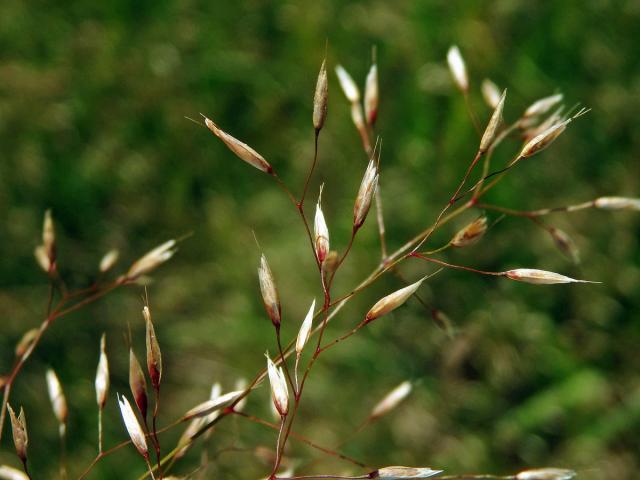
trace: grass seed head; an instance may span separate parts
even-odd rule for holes
[[[499,102],[501,98],[501,93],[499,89],[496,84],[492,81],[488,79],[484,79],[481,86],[481,90],[483,97],[485,101],[488,106],[494,109],[497,107]]]
[[[242,142],[220,129],[215,123],[205,116],[205,124],[213,134],[217,136],[226,146],[242,160],[260,170],[269,174],[273,174],[273,168],[261,155],[248,145]]]
[[[61,433],[66,424],[68,415],[68,409],[66,399],[60,382],[58,377],[53,369],[48,369],[46,373],[46,377],[48,392],[54,414],[61,427]]]
[[[363,224],[366,219],[368,213],[371,206],[372,200],[378,185],[378,174],[376,162],[372,159],[371,159],[368,165],[361,183],[354,205],[354,228],[359,229]]]
[[[372,127],[375,125],[378,113],[379,95],[377,63],[373,63],[371,66],[366,78],[364,96],[364,112],[367,124]]]
[[[483,216],[472,222],[456,233],[450,243],[452,246],[460,248],[475,244],[483,237],[487,230],[487,217]]]
[[[375,405],[370,414],[370,418],[378,418],[388,413],[395,408],[411,393],[412,385],[410,381],[404,381],[388,393],[379,403]]]
[[[279,330],[281,321],[281,307],[275,282],[264,253],[261,257],[260,267],[258,269],[259,282],[264,306],[273,324],[277,330]]]
[[[274,363],[267,354],[267,368],[271,389],[271,393],[273,404],[279,414],[283,417],[287,415],[289,406],[289,395],[287,383],[282,367],[276,367]]]
[[[458,47],[454,45],[449,48],[447,55],[447,61],[453,79],[456,85],[465,95],[469,88],[469,83],[465,63]]]
[[[529,106],[525,111],[523,117],[526,118],[542,115],[549,111],[553,107],[563,100],[563,94],[555,94],[538,100]]]
[[[416,467],[394,466],[381,468],[370,474],[369,478],[377,478],[387,480],[422,479],[432,477],[442,472],[442,470],[434,470],[428,467]]]
[[[490,147],[495,137],[498,128],[502,120],[502,116],[504,104],[506,96],[506,90],[504,90],[497,105],[496,106],[481,139],[479,150],[481,153],[485,153]]]
[[[300,355],[310,336],[315,309],[316,302],[314,298],[298,333],[295,347],[297,355]]]
[[[16,345],[15,350],[15,356],[19,358],[23,356],[28,350],[37,336],[39,332],[39,328],[32,328],[25,333],[20,340]]]
[[[570,120],[566,120],[564,121],[553,125],[527,142],[519,154],[519,158],[528,158],[540,152],[545,149],[559,137],[565,130]]]
[[[135,262],[131,266],[125,277],[129,280],[133,280],[152,271],[162,264],[170,259],[174,254],[176,250],[176,241],[172,238],[148,252]]]
[[[147,416],[148,402],[146,380],[140,364],[132,348],[130,348],[129,355],[129,384],[133,397],[135,403],[145,423]]]
[[[338,78],[340,85],[348,101],[352,103],[358,103],[360,99],[360,93],[358,88],[356,84],[351,76],[341,65],[337,65],[335,69],[336,74]]]
[[[576,472],[568,469],[552,468],[540,468],[536,469],[531,469],[519,472],[515,477],[516,480],[571,480],[576,477]]]
[[[52,264],[55,262],[56,256],[56,252],[55,229],[51,211],[50,209],[45,211],[43,225],[42,240],[42,244],[49,259]]]
[[[148,306],[143,306],[143,315],[145,320],[146,328],[147,365],[151,383],[154,389],[158,390],[160,386],[162,374],[162,359],[159,345],[151,318],[151,314]]]
[[[216,398],[210,399],[197,405],[185,413],[182,421],[191,419],[195,417],[206,417],[230,405],[242,395],[245,393],[244,390],[236,390],[238,391],[233,391],[226,394],[217,396]],[[215,418],[214,416],[211,420]]]
[[[7,403],[7,408],[9,412],[11,423],[13,440],[17,455],[24,464],[27,460],[28,435],[27,431],[26,420],[23,408],[21,407],[19,415],[17,417],[11,406]]]
[[[106,352],[106,334],[103,333],[100,343],[100,355],[95,379],[96,399],[99,409],[103,409],[107,400],[110,381],[109,376],[109,369],[108,360]]]
[[[118,397],[118,401],[125,427],[130,437],[132,442],[138,451],[144,458],[148,458],[148,449],[144,432],[129,402],[126,397],[123,395]]]
[[[607,210],[629,210],[640,211],[640,198],[634,198],[615,196],[604,196],[606,197],[601,197],[595,200],[594,204],[596,208]]]
[[[575,279],[556,273],[544,270],[521,268],[504,272],[503,274],[513,280],[533,284],[555,284],[578,283],[601,283],[597,282]]]
[[[382,316],[394,310],[402,305],[417,291],[424,279],[424,278],[410,285],[400,289],[384,297],[373,305],[366,315],[366,321],[369,322]]]
[[[329,233],[324,214],[321,207],[321,203],[323,186],[321,186],[315,213],[314,224],[314,235],[315,251],[319,262],[322,263],[325,259],[329,251]]]
[[[314,97],[313,106],[313,126],[318,133],[324,125],[326,118],[328,106],[328,82],[326,66],[326,58],[322,63],[318,76]]]
[[[23,472],[12,467],[5,465],[0,465],[0,479],[5,480],[30,480],[28,476]]]
[[[112,249],[105,254],[102,258],[99,264],[99,270],[102,274],[108,271],[114,266],[117,261],[119,257],[119,251],[116,249]]]
[[[41,269],[47,273],[50,273],[52,263],[51,262],[48,255],[47,255],[45,247],[42,245],[37,245],[34,250],[34,256],[37,262]]]

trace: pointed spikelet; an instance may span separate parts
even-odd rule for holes
[[[116,263],[119,258],[119,251],[116,249],[112,249],[105,254],[102,258],[99,264],[99,270],[101,273],[105,273],[110,270]]]
[[[160,386],[162,374],[162,359],[159,345],[151,318],[151,314],[148,306],[145,305],[143,309],[143,315],[145,320],[146,328],[147,365],[148,371],[153,388],[157,391]]]
[[[295,349],[298,356],[300,355],[310,336],[315,308],[316,302],[314,298],[299,331],[296,341]]]
[[[594,202],[594,206],[597,208],[607,210],[629,210],[640,211],[640,198],[634,198],[615,196],[607,196],[598,198]]]
[[[188,420],[197,417],[204,417],[212,414],[230,405],[246,392],[243,390],[237,390],[215,397],[217,398],[210,399],[195,406],[185,413],[182,420]],[[216,418],[213,416],[212,420]]]
[[[100,343],[100,355],[95,379],[96,399],[99,409],[102,410],[106,404],[110,382],[109,373],[109,366],[106,351],[106,334],[103,332]]]
[[[358,103],[360,99],[360,93],[358,88],[350,74],[340,65],[337,65],[335,69],[336,74],[338,78],[340,85],[347,99],[351,103]]]
[[[368,165],[361,183],[354,205],[354,229],[359,229],[363,224],[369,211],[378,183],[378,174],[376,162],[372,158]]]
[[[396,480],[419,479],[423,479],[432,477],[442,472],[442,470],[436,470],[426,467],[415,467],[393,466],[388,466],[371,473],[368,478],[371,478],[385,480]]]
[[[553,239],[558,249],[572,261],[573,263],[578,264],[580,263],[580,254],[579,250],[577,246],[571,237],[564,231],[554,227],[553,227],[548,230]]]
[[[499,89],[495,83],[488,79],[484,79],[482,83],[481,88],[482,94],[486,104],[490,107],[494,109],[497,107],[499,102],[501,98],[501,94]]]
[[[313,108],[313,125],[316,132],[320,131],[324,125],[326,118],[328,106],[328,82],[326,66],[326,59],[323,61],[319,72],[314,95]]]
[[[261,262],[258,271],[260,288],[263,300],[264,306],[276,330],[279,330],[281,319],[281,307],[273,276],[265,256],[264,253],[261,257]]]
[[[28,476],[23,472],[12,467],[5,465],[0,465],[0,480],[30,480]]]
[[[148,252],[135,262],[131,266],[125,277],[129,280],[133,280],[145,274],[150,272],[171,258],[174,254],[176,250],[176,241],[171,239]]]
[[[560,274],[543,270],[522,268],[507,271],[502,273],[508,278],[516,281],[533,284],[555,284],[578,283],[602,283],[600,282],[574,279]]]
[[[27,460],[28,435],[27,431],[26,420],[23,408],[21,408],[18,416],[16,416],[14,411],[8,403],[7,408],[9,412],[12,429],[13,440],[17,455],[24,464]]]
[[[52,264],[55,262],[56,256],[56,251],[55,230],[51,211],[50,209],[45,212],[43,224],[42,244],[44,248],[46,254]]]
[[[48,392],[54,414],[59,423],[60,427],[61,435],[63,435],[68,415],[68,409],[66,399],[59,379],[53,369],[48,369],[46,373],[46,377]]]
[[[148,450],[145,435],[139,422],[127,398],[124,396],[118,396],[118,400],[125,427],[130,437],[132,442],[138,451],[144,458],[148,458]]]
[[[238,140],[222,130],[210,119],[203,115],[205,119],[205,124],[213,134],[217,136],[226,146],[242,160],[260,170],[269,174],[273,174],[273,168],[261,155],[248,145]]]
[[[504,104],[506,96],[506,90],[504,90],[496,107],[492,115],[481,139],[479,150],[481,153],[485,153],[490,147],[495,137],[498,128],[502,120],[502,116]]]
[[[365,321],[368,323],[394,310],[404,304],[418,289],[426,277],[410,285],[396,291],[384,297],[375,304],[367,313]]]
[[[282,367],[278,368],[267,354],[267,365],[268,375],[270,382],[273,405],[282,417],[287,416],[289,405],[289,396],[287,382]]]
[[[378,77],[378,73],[377,64],[374,62],[371,66],[366,78],[364,96],[364,112],[367,124],[372,127],[375,125],[378,113],[379,96]]]
[[[542,115],[549,111],[553,107],[563,100],[563,94],[553,94],[555,95],[548,96],[538,100],[529,106],[526,110],[523,116],[526,118]]]
[[[454,247],[460,248],[472,245],[478,242],[483,237],[487,230],[487,217],[482,216],[469,224],[465,227],[456,233],[450,243]]]
[[[323,186],[322,184],[316,207],[314,222],[314,235],[315,251],[319,262],[322,263],[326,257],[329,251],[329,233],[325,218],[321,206],[322,193],[324,184]]]
[[[379,403],[375,405],[370,414],[370,418],[378,418],[388,413],[399,405],[412,391],[412,385],[410,381],[404,381],[388,393]]]
[[[15,356],[19,358],[23,356],[28,350],[31,346],[36,337],[38,336],[39,330],[37,327],[32,329],[28,330],[17,344],[15,348]]]
[[[454,45],[449,48],[447,55],[447,61],[453,79],[457,87],[464,93],[468,92],[469,84],[465,63],[458,47]]]
[[[146,380],[141,366],[132,348],[130,348],[129,363],[129,384],[133,397],[135,403],[143,419],[146,423],[148,403]]]
[[[576,472],[568,469],[554,468],[540,468],[536,469],[531,469],[519,472],[515,477],[516,480],[573,480],[576,476]]]
[[[37,245],[34,250],[34,256],[37,262],[40,267],[45,273],[49,273],[51,269],[51,263],[45,249],[44,245]]]

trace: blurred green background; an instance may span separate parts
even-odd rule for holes
[[[10,370],[14,346],[24,331],[42,322],[48,282],[33,260],[45,208],[52,208],[57,226],[60,266],[69,284],[80,288],[91,282],[102,254],[114,246],[122,251],[120,270],[161,241],[193,232],[174,259],[155,273],[148,290],[165,362],[162,426],[206,398],[212,381],[230,391],[238,378],[251,378],[264,364],[264,351],[275,352],[274,332],[261,304],[256,273],[259,257],[252,230],[269,259],[283,302],[285,339],[294,337],[312,298],[322,299],[315,269],[298,215],[270,178],[240,161],[206,130],[185,119],[203,112],[264,155],[295,192],[299,192],[312,155],[311,99],[327,41],[330,76],[329,116],[320,140],[320,164],[311,186],[309,215],[320,183],[325,182],[324,205],[333,247],[342,250],[349,239],[353,200],[366,162],[332,68],[341,62],[362,86],[373,44],[378,48],[381,100],[378,130],[383,140],[381,179],[390,247],[394,249],[431,223],[452,192],[477,148],[477,137],[443,61],[450,44],[459,44],[471,76],[471,103],[484,123],[490,114],[478,90],[485,76],[508,89],[505,119],[512,122],[533,100],[561,90],[568,106],[580,103],[592,109],[543,154],[519,165],[486,200],[521,210],[578,203],[602,195],[638,196],[640,189],[640,70],[638,66],[639,1],[532,2],[524,0],[411,2],[316,0],[311,2],[118,0],[100,2],[3,0],[0,5],[0,251],[0,310],[1,314],[0,371]],[[342,450],[370,465],[430,465],[452,473],[474,472],[511,473],[535,465],[575,468],[584,479],[637,479],[640,430],[640,266],[638,213],[587,210],[545,219],[570,234],[581,248],[582,266],[575,266],[560,254],[546,233],[525,219],[505,218],[476,246],[442,254],[440,258],[490,271],[529,266],[602,281],[603,285],[533,286],[447,269],[421,287],[422,297],[451,317],[458,334],[451,340],[437,326],[415,300],[321,358],[311,376],[295,430],[329,447],[347,437],[385,393],[406,378],[417,382],[414,392],[401,407],[355,436]],[[58,371],[70,405],[68,458],[70,477],[75,479],[96,454],[97,424],[93,384],[100,333],[107,331],[113,385],[105,416],[106,446],[126,439],[114,392],[128,393],[126,330],[130,324],[139,356],[144,354],[141,288],[131,286],[53,325],[15,384],[11,403],[27,410],[33,478],[56,478],[59,452],[56,424],[46,396],[44,372],[49,365]],[[255,447],[274,448],[275,433],[261,426],[235,419],[222,422],[207,445],[212,463],[203,478],[261,478],[270,468],[255,456]],[[373,215],[366,223],[336,283],[335,293],[346,292],[377,265],[379,249]],[[374,301],[403,283],[388,275],[349,304],[327,331],[331,339],[356,324]],[[99,463],[89,479],[136,478],[145,466],[130,447]],[[245,410],[270,419],[268,387],[253,393]],[[437,247],[479,213],[470,211],[434,236],[430,246]],[[349,465],[321,456],[314,473],[355,472]],[[294,442],[288,455],[304,463],[319,457],[317,452]],[[399,269],[410,280],[435,269],[415,260]],[[5,424],[0,463],[18,465]],[[201,444],[174,468],[183,475],[198,466]],[[496,155],[495,165],[505,164],[520,144],[510,139]],[[181,433],[181,427],[161,436],[164,451],[169,450]]]

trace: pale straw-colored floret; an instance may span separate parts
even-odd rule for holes
[[[148,458],[148,450],[145,435],[137,418],[129,402],[123,394],[122,396],[118,396],[118,401],[125,427],[130,437],[133,444],[141,455],[146,458]]]
[[[109,369],[108,360],[106,352],[106,336],[103,332],[100,343],[100,354],[95,381],[96,397],[97,403],[100,409],[104,408],[107,399],[110,381],[109,376]]]
[[[596,208],[608,210],[631,210],[640,211],[640,198],[635,198],[616,196],[607,196],[598,198],[594,201],[594,205]]]
[[[29,477],[23,472],[12,467],[3,464],[0,468],[0,480],[29,480]]]
[[[502,120],[502,116],[504,104],[506,96],[506,89],[502,94],[498,103],[495,108],[481,139],[479,150],[481,153],[485,153],[490,147],[495,137],[498,128]]]
[[[534,284],[555,284],[578,283],[601,283],[599,282],[575,279],[556,273],[544,270],[521,268],[503,272],[504,275],[513,280]]]
[[[326,67],[326,60],[323,60],[318,76],[314,95],[313,108],[313,125],[316,130],[317,131],[321,130],[324,124],[327,115],[328,97],[328,81]]]
[[[374,475],[369,478],[377,478],[385,480],[396,480],[419,479],[423,479],[432,477],[442,472],[442,470],[435,470],[428,467],[416,467],[394,466],[381,468],[372,474]]]
[[[524,117],[531,117],[540,115],[544,114],[557,104],[562,101],[564,95],[560,94],[555,94],[550,96],[540,99],[536,101],[532,104],[525,110]]]
[[[336,74],[338,78],[340,85],[348,101],[352,103],[357,103],[360,99],[360,93],[358,88],[356,84],[351,76],[341,65],[337,65],[335,69]]]
[[[119,257],[119,251],[116,249],[112,249],[105,254],[102,258],[99,264],[99,272],[104,273],[108,271],[114,266],[117,261]]]
[[[410,381],[404,381],[388,393],[379,403],[375,405],[370,414],[370,418],[376,418],[385,415],[398,406],[412,391],[412,385]]]
[[[214,413],[230,405],[246,392],[243,390],[236,390],[210,399],[197,405],[185,413],[183,420],[190,419],[196,417],[204,417]]]
[[[373,126],[377,118],[379,98],[378,75],[378,70],[375,62],[371,66],[366,78],[364,94],[364,111],[366,120],[369,125]]]
[[[394,310],[406,302],[418,289],[426,277],[410,285],[400,289],[384,297],[374,304],[366,315],[366,321],[368,322],[380,317]]]
[[[59,379],[54,370],[48,369],[46,373],[46,378],[48,393],[54,414],[62,429],[66,423],[68,414],[68,409],[66,399]]]
[[[568,469],[554,468],[540,468],[536,469],[531,469],[520,472],[515,476],[516,480],[571,480],[576,477],[576,472]]]
[[[460,248],[472,245],[478,242],[483,237],[487,230],[487,218],[483,216],[472,222],[456,233],[450,243],[452,246]]]
[[[264,305],[267,312],[272,322],[276,328],[279,328],[281,319],[281,308],[277,290],[274,279],[264,253],[261,257],[260,265],[258,269],[259,283]]]
[[[171,258],[175,254],[176,240],[171,239],[158,246],[147,253],[138,260],[132,264],[126,276],[130,280],[135,279],[142,275],[150,272]]]
[[[488,79],[484,79],[481,86],[481,91],[484,99],[488,106],[494,109],[496,108],[501,98],[501,93],[499,89],[496,84],[492,81]]]
[[[369,211],[373,197],[377,188],[378,180],[378,175],[376,162],[372,159],[368,165],[362,180],[354,205],[354,227],[357,228],[361,227],[365,220]]]
[[[289,397],[287,382],[282,367],[276,367],[274,363],[267,354],[267,367],[271,390],[273,404],[281,416],[288,415]]]
[[[322,263],[326,257],[329,251],[329,233],[324,214],[321,205],[323,186],[325,185],[321,185],[320,192],[316,206],[314,222],[314,241],[316,254],[319,262]]]
[[[447,60],[450,71],[454,81],[458,88],[463,92],[467,92],[469,87],[469,83],[465,63],[458,47],[454,45],[449,48],[447,55]]]
[[[296,346],[295,346],[297,355],[300,355],[310,336],[311,332],[313,318],[315,309],[315,298],[312,303],[300,328],[296,341]]]

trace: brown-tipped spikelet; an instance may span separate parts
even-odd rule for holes
[[[225,143],[225,145],[241,159],[254,167],[269,174],[273,174],[273,168],[261,155],[248,145],[240,141],[222,130],[211,120],[204,115],[206,125],[210,131]]]
[[[495,83],[488,79],[484,79],[482,83],[481,88],[482,94],[485,101],[488,106],[494,109],[497,107],[499,102],[501,98],[501,93],[499,89]]]
[[[531,117],[542,115],[544,114],[564,99],[562,94],[553,94],[555,95],[548,96],[538,100],[529,106],[526,110],[523,116],[526,118]]]
[[[322,193],[324,184],[323,186],[322,184],[316,207],[314,222],[314,237],[315,251],[319,262],[322,263],[325,259],[329,251],[329,233],[324,214],[321,207]]]
[[[129,361],[129,384],[133,397],[135,403],[144,421],[146,422],[147,414],[148,402],[146,380],[140,364],[132,348],[130,348]]]
[[[287,382],[282,367],[278,368],[267,354],[267,367],[271,390],[273,404],[280,415],[283,417],[287,415],[289,406],[289,396]]]
[[[447,61],[453,79],[457,87],[464,93],[468,92],[469,84],[465,63],[458,47],[454,45],[449,48],[447,55]]]
[[[571,480],[576,477],[576,472],[568,469],[554,468],[539,468],[535,469],[531,469],[519,472],[515,477],[516,480]]]
[[[96,373],[95,383],[96,395],[96,399],[99,409],[102,410],[105,406],[108,395],[110,381],[109,376],[109,369],[108,360],[106,352],[106,334],[103,332],[100,342],[100,353],[98,365]]]
[[[368,478],[376,479],[391,480],[422,479],[434,476],[442,472],[442,470],[434,470],[428,467],[416,467],[394,466],[381,468],[369,474]]]
[[[375,405],[370,414],[370,418],[378,418],[388,413],[395,408],[411,393],[412,385],[410,381],[404,381],[388,393],[379,403]]]
[[[33,343],[39,332],[39,328],[34,328],[27,331],[16,345],[15,349],[15,353],[16,357],[20,358],[26,353]]]
[[[358,103],[360,99],[360,93],[358,88],[356,84],[351,76],[341,65],[337,65],[335,69],[336,74],[338,78],[340,85],[348,101],[352,103]]]
[[[503,275],[513,280],[533,284],[554,284],[577,283],[599,283],[601,282],[574,279],[560,274],[544,270],[521,268],[503,272]]]
[[[14,411],[8,403],[7,408],[9,412],[12,429],[13,440],[17,455],[24,464],[27,460],[28,437],[25,414],[23,409],[21,408],[18,416],[16,416]]]
[[[125,427],[130,437],[132,442],[140,454],[146,459],[148,458],[148,449],[144,432],[129,402],[126,397],[123,395],[118,397],[118,401]]]
[[[125,277],[129,280],[133,280],[145,274],[150,272],[171,258],[174,254],[176,250],[176,241],[171,239],[148,252],[135,262],[131,266]]]
[[[45,252],[51,263],[51,264],[55,263],[56,255],[56,251],[55,232],[53,220],[51,210],[46,210],[43,223],[42,242]]]
[[[594,206],[597,208],[607,210],[631,210],[640,211],[640,198],[634,198],[615,196],[607,196],[598,198],[594,202]]]
[[[5,480],[30,480],[26,473],[9,466],[5,465],[0,465],[0,479]]]
[[[475,244],[483,237],[487,230],[487,218],[483,216],[475,220],[459,231],[455,235],[450,242],[452,246],[460,248]]]
[[[67,402],[58,377],[53,369],[48,369],[46,373],[46,377],[48,392],[54,414],[59,423],[60,429],[60,434],[64,435],[66,427],[68,412]]]
[[[295,349],[298,356],[300,355],[310,336],[315,308],[316,302],[314,298],[299,331],[296,341]]]
[[[145,320],[146,328],[147,367],[151,383],[154,389],[158,390],[160,386],[162,374],[162,360],[160,348],[152,321],[149,307],[145,305],[143,308],[143,315]]]
[[[109,271],[116,263],[119,257],[119,251],[116,249],[112,249],[105,254],[102,258],[99,264],[99,271],[102,273]]]
[[[378,174],[376,162],[372,158],[368,165],[361,183],[354,205],[354,229],[359,229],[365,221],[371,205],[373,197],[377,188],[378,180]]]
[[[394,310],[404,304],[418,289],[426,277],[410,285],[400,289],[384,297],[380,300],[370,309],[366,315],[365,321],[369,322],[382,316]]]
[[[481,139],[479,150],[481,153],[485,153],[490,147],[495,137],[498,128],[502,120],[502,116],[504,104],[506,96],[506,90],[504,90],[497,105],[496,106]]]
[[[373,63],[371,66],[366,78],[364,94],[364,110],[366,121],[369,126],[374,126],[378,115],[379,94],[378,79],[378,73],[377,64]]]
[[[314,95],[313,108],[313,125],[316,132],[320,131],[324,125],[326,118],[328,106],[328,82],[326,66],[326,58],[322,63],[318,76]]]
[[[260,267],[258,269],[260,288],[265,309],[276,329],[279,331],[281,319],[281,307],[273,276],[265,256],[264,253],[261,257]]]

